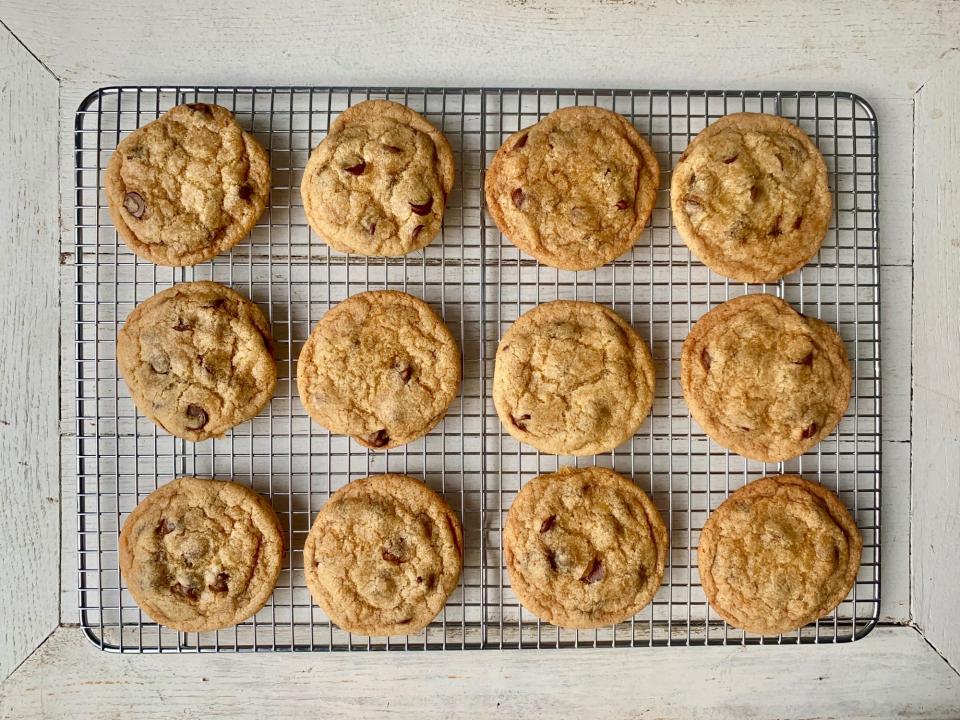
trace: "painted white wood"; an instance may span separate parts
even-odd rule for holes
[[[61,628],[0,691],[0,717],[22,720],[63,717],[190,718],[380,717],[533,718],[595,717],[616,718],[708,718],[712,720],[742,720],[746,717],[829,718],[956,718],[960,712],[960,680],[912,628],[880,628],[868,642],[826,647],[676,648],[637,650],[452,653],[411,653],[398,657],[378,653],[342,655],[120,656],[103,654],[88,645],[76,628]]]
[[[0,505],[0,613],[0,679],[5,678],[51,632],[58,622],[59,530],[57,387],[58,366],[54,351],[58,341],[57,255],[59,246],[56,131],[58,82],[4,28],[0,28],[0,176],[0,269],[0,333],[4,346],[0,369],[0,487],[4,496]]]
[[[913,482],[913,577],[915,620],[931,643],[955,665],[960,668],[960,625],[956,616],[960,605],[960,563],[957,559],[956,539],[960,533],[960,321],[957,279],[960,275],[960,98],[957,88],[960,59],[953,58],[917,94],[916,111],[914,248],[915,258],[913,365],[913,415],[914,419]]]
[[[99,0],[65,3],[5,0],[3,19],[62,80],[107,82],[134,77],[144,82],[204,82],[227,78],[262,83],[422,83],[457,86],[470,81],[495,86],[523,85],[701,87],[754,85],[827,89],[843,86],[871,97],[908,97],[932,74],[930,69],[942,52],[955,45],[960,8],[956,3],[888,0],[874,3],[735,0],[720,3],[701,0],[551,0],[490,0],[483,2],[436,0],[332,0],[324,3],[302,0],[274,4],[267,13],[257,0],[242,0],[228,4],[212,0],[160,4],[136,0]]]
[[[123,0],[70,3],[4,0],[0,17],[63,80],[60,110],[63,251],[72,247],[72,122],[78,101],[98,85],[123,83],[406,84],[800,88],[847,89],[863,94],[877,110],[881,135],[881,244],[884,363],[883,620],[902,623],[910,618],[910,335],[925,344],[949,342],[945,328],[956,326],[955,292],[943,267],[952,252],[924,240],[937,235],[936,223],[957,222],[931,191],[917,194],[917,224],[913,225],[912,161],[923,155],[917,181],[932,189],[948,161],[944,141],[949,125],[927,122],[939,142],[921,143],[921,107],[958,118],[956,65],[940,79],[936,69],[960,53],[960,3],[911,1],[870,3],[743,0],[712,4],[694,0],[637,3],[632,0],[494,0],[482,3],[404,0],[386,4],[343,0],[322,4],[299,0],[265,11],[262,2],[173,1],[163,5]],[[751,714],[816,717],[958,717],[960,688],[947,665],[911,629],[880,628],[864,641],[845,647],[676,649],[543,653],[454,653],[393,656],[117,657],[97,653],[72,629],[62,629],[0,689],[0,718],[77,716],[80,704],[108,717],[212,715],[295,715],[333,710],[333,715],[371,716],[375,709],[449,715],[456,704],[465,716],[568,714],[622,716],[744,717]],[[913,500],[934,503],[913,528],[913,543],[933,543],[922,564],[914,554],[916,614],[925,632],[950,632],[949,616],[925,575],[952,582],[944,531],[950,525],[934,502],[957,511],[957,462],[947,463],[948,447],[931,441],[946,415],[940,393],[957,357],[955,335],[952,356],[927,354],[926,389],[913,382],[915,418],[923,407],[927,420],[914,426],[913,468]],[[72,267],[64,267],[63,382],[63,620],[76,621],[76,555],[72,431]],[[6,292],[31,297],[55,294],[57,282],[33,270]],[[23,516],[39,493],[10,495],[6,464],[0,470],[9,510],[0,505],[0,519]],[[912,288],[912,233],[928,267]],[[41,439],[29,445],[38,467],[55,452]],[[15,607],[17,633],[35,604],[20,597]],[[917,99],[918,155],[914,155],[914,92],[929,80]],[[52,384],[43,386],[38,408],[56,402]],[[14,354],[10,371],[22,372],[26,360]],[[910,313],[911,291],[926,310]]]

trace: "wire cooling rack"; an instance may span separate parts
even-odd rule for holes
[[[879,272],[877,254],[877,124],[869,104],[849,93],[409,88],[124,87],[99,89],[83,101],[76,115],[76,377],[79,587],[80,623],[91,640],[105,650],[129,652],[579,647],[831,642],[859,639],[875,625],[879,608],[880,416]],[[711,307],[734,296],[761,291],[775,294],[839,328],[854,369],[853,397],[839,430],[800,459],[769,465],[745,460],[710,442],[689,416],[679,385],[679,349],[692,324]],[[504,138],[559,107],[578,104],[604,106],[626,115],[652,144],[661,163],[661,187],[652,221],[632,252],[597,270],[576,273],[540,266],[503,238],[482,208],[482,173]],[[746,110],[781,114],[803,127],[824,153],[834,194],[835,214],[822,249],[813,262],[774,285],[745,285],[717,276],[693,258],[672,226],[669,204],[670,169],[695,133],[721,115]],[[562,465],[607,465],[633,477],[651,496],[670,526],[671,549],[664,581],[652,604],[626,623],[593,631],[557,630],[520,607],[504,572],[500,530],[511,502],[524,481]],[[191,268],[165,268],[140,260],[119,241],[106,209],[102,174],[119,139],[176,104],[196,101],[224,104],[269,151],[274,174],[270,207],[248,239],[214,260]],[[313,517],[331,493],[352,479],[388,471],[422,476],[461,516],[465,531],[464,575],[441,615],[421,634],[388,638],[351,635],[335,627],[311,600],[304,583],[302,548]],[[268,496],[284,526],[290,548],[275,593],[257,616],[231,629],[197,635],[159,627],[140,611],[118,576],[117,531],[136,504],[158,486],[183,473],[234,479]],[[838,492],[865,537],[861,567],[854,590],[832,615],[788,634],[764,638],[727,627],[707,606],[699,581],[695,556],[699,532],[710,510],[751,479],[778,472],[798,472]],[[558,298],[589,300],[615,307],[650,344],[658,374],[653,412],[629,443],[595,458],[553,457],[521,445],[502,430],[491,400],[493,363],[499,337],[519,315],[539,303]],[[419,295],[440,311],[463,349],[463,390],[440,425],[424,438],[386,453],[373,453],[310,422],[296,395],[296,358],[313,325],[332,305],[359,291],[388,287]],[[272,403],[258,417],[218,439],[195,444],[173,438],[137,414],[115,364],[116,332],[135,305],[173,283],[206,278],[230,285],[255,300],[270,317],[277,347],[278,385]],[[408,104],[444,131],[454,150],[458,173],[439,238],[420,252],[401,258],[367,258],[333,253],[307,226],[298,189],[306,159],[340,111],[371,96]]]

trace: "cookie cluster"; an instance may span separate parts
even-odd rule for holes
[[[691,414],[707,435],[724,448],[756,461],[779,462],[802,454],[836,430],[849,402],[852,372],[838,331],[769,294],[751,294],[720,304],[697,321],[682,346],[680,382]],[[502,233],[539,263],[570,271],[595,269],[631,251],[651,218],[660,183],[660,165],[651,146],[624,116],[596,107],[563,108],[508,137],[490,162],[483,187],[488,211]],[[668,527],[653,501],[633,480],[600,466],[564,469],[525,482],[505,518],[502,548],[513,591],[526,609],[550,623],[573,629],[625,622],[654,600],[670,553]],[[778,116],[741,113],[714,121],[691,142],[673,169],[670,194],[676,228],[694,255],[721,275],[744,282],[772,282],[801,267],[819,250],[833,213],[824,160],[806,133]],[[541,304],[519,317],[501,338],[495,360],[492,399],[504,430],[518,441],[553,455],[584,456],[610,452],[633,437],[651,411],[657,394],[656,364],[647,344],[619,314],[601,304],[558,300]],[[261,145],[222,107],[197,103],[179,106],[123,139],[110,161],[105,180],[109,209],[118,233],[136,254],[159,265],[191,266],[228,250],[250,232],[270,202],[270,162]],[[447,503],[421,481],[401,474],[358,480],[338,490],[320,510],[302,550],[309,592],[334,623],[351,632],[380,635],[419,633],[436,617],[458,585],[463,565],[463,527]],[[320,318],[298,356],[297,389],[312,421],[373,451],[388,451],[424,436],[440,422],[460,391],[461,349],[442,318],[422,300],[404,292],[370,290],[345,299]],[[262,608],[277,582],[284,552],[283,531],[266,499],[237,483],[181,477],[155,490],[129,515],[119,538],[120,568],[135,600],[156,621],[183,631],[216,630],[245,620]],[[783,475],[758,479],[732,494],[705,522],[698,550],[700,582],[714,610],[731,625],[762,634],[782,633],[824,616],[841,602],[855,582],[863,540],[837,495],[801,477]],[[257,305],[225,285],[203,281],[178,284],[140,303],[126,320],[117,338],[117,365],[140,412],[169,433],[193,443],[216,437],[255,417],[270,402],[277,380],[270,325]],[[373,99],[341,112],[306,164],[300,191],[309,225],[337,252],[397,257],[422,249],[442,232],[445,207],[456,176],[448,140],[422,116],[398,103]]]

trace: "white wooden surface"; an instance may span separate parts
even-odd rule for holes
[[[930,640],[955,666],[960,668],[960,641],[956,615],[960,607],[960,570],[955,543],[946,540],[960,536],[960,312],[957,282],[960,270],[960,96],[956,91],[960,69],[960,55],[951,59],[918,93],[915,112],[917,124],[915,151],[915,274],[914,311],[915,325],[913,349],[915,439],[913,461],[913,543],[915,619]]]
[[[58,398],[53,391],[58,381],[58,271],[59,231],[55,209],[60,204],[56,177],[57,81],[10,34],[0,29],[0,174],[4,188],[0,195],[0,330],[4,352],[0,364],[0,510],[0,564],[0,678],[5,678],[50,632],[58,620],[59,530]]]
[[[908,628],[879,628],[866,643],[828,647],[617,650],[588,653],[581,651],[412,653],[399,657],[381,654],[140,657],[92,653],[76,629],[60,629],[20,672],[0,688],[0,718],[22,720],[50,717],[91,718],[284,718],[397,717],[514,718],[673,718],[719,720],[743,720],[751,716],[793,718],[957,718],[960,678],[934,653],[915,630]]]
[[[492,0],[484,3],[406,0],[389,3],[295,1],[265,12],[263,3],[172,0],[168,3],[4,1],[0,18],[60,80],[60,177],[65,289],[71,289],[72,115],[82,97],[99,85],[126,83],[398,84],[560,86],[801,88],[850,90],[864,95],[878,111],[881,137],[881,226],[884,449],[882,621],[905,624],[915,615],[939,649],[960,664],[953,610],[959,590],[956,574],[918,559],[920,538],[934,546],[925,557],[942,564],[956,540],[941,533],[949,506],[957,517],[957,463],[946,464],[951,446],[933,447],[945,417],[944,403],[932,397],[924,406],[919,371],[911,389],[911,341],[957,345],[944,328],[957,326],[957,305],[946,262],[956,262],[956,252],[929,246],[934,216],[956,229],[956,204],[924,207],[933,195],[917,193],[917,221],[914,227],[914,161],[926,157],[935,171],[917,167],[917,184],[958,177],[960,159],[938,147],[922,155],[920,138],[956,136],[958,109],[955,58],[960,56],[960,3],[734,0],[728,2],[607,0]],[[61,630],[0,689],[0,716],[21,717],[42,695],[48,717],[68,715],[71,700],[96,698],[108,715],[129,715],[131,698],[154,710],[162,697],[172,716],[188,716],[187,704],[209,696],[216,713],[231,695],[255,707],[316,712],[333,702],[336,713],[367,717],[375,704],[396,696],[393,709],[436,708],[447,715],[459,692],[474,714],[520,714],[563,714],[567,696],[587,715],[604,712],[622,696],[624,714],[659,716],[803,715],[817,717],[960,716],[960,693],[947,666],[911,628],[882,628],[851,648],[671,649],[628,653],[456,654],[377,658],[292,656],[113,659],[84,646],[75,631]],[[62,621],[76,622],[71,365],[62,364],[63,508]],[[942,261],[939,284],[914,283],[913,252],[933,272]],[[955,392],[934,360],[929,369],[929,391]],[[71,307],[63,306],[63,357],[72,355]],[[20,282],[20,294],[56,293],[51,279],[39,289],[34,275]],[[914,604],[911,609],[911,484],[915,518],[913,541]],[[928,440],[921,458],[918,442],[921,405]],[[38,126],[35,112],[23,107],[21,122]],[[9,512],[23,514],[27,498],[18,498]],[[55,386],[41,389],[45,402],[55,402]],[[23,567],[31,558],[24,552],[11,556]],[[28,602],[16,601],[18,617],[28,613]],[[265,677],[277,678],[260,689],[250,684]],[[935,573],[938,583],[923,580],[922,572]]]

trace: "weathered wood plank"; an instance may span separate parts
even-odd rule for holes
[[[0,329],[4,347],[0,370],[0,484],[4,495],[0,507],[0,617],[0,679],[5,678],[52,630],[58,621],[59,539],[59,503],[57,363],[58,325],[57,259],[59,246],[56,131],[58,103],[58,83],[5,28],[0,28],[0,169],[5,179],[0,185]]]
[[[772,87],[835,88],[839,83],[868,96],[908,98],[929,76],[938,56],[959,44],[955,32],[960,14],[958,3],[889,0],[873,3],[733,0],[717,4],[698,0],[653,2],[584,0],[499,0],[451,5],[444,0],[402,0],[388,3],[341,0],[319,4],[305,0],[280,4],[264,16],[261,4],[248,0],[225,7],[214,0],[147,6],[137,0],[52,3],[6,0],[3,19],[62,79],[104,82],[135,77],[144,82],[208,82],[228,78],[260,83],[405,83],[568,86]]]
[[[600,717],[736,719],[749,717],[858,718],[956,718],[960,710],[960,680],[911,628],[878,628],[865,642],[829,647],[788,647],[575,651],[321,655],[169,656],[118,656],[101,653],[88,644],[75,628],[62,628],[0,690],[0,717],[21,719],[70,717],[177,718],[297,717],[314,715],[367,718],[388,714],[400,716],[476,718]],[[910,681],[902,681],[908,667]]]
[[[960,590],[960,565],[957,561],[956,539],[960,531],[960,309],[956,284],[960,273],[960,141],[960,95],[957,88],[960,58],[955,58],[917,93],[916,107],[914,248],[915,264],[913,343],[913,420],[914,424],[912,549],[914,618],[929,640],[956,666],[960,668],[960,624],[957,620]]]

